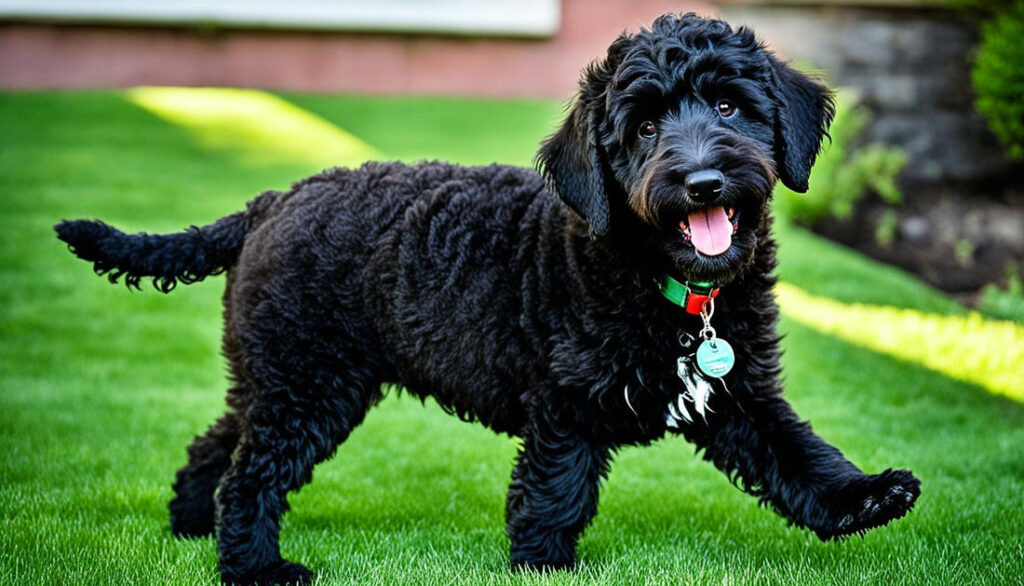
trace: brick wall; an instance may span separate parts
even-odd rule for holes
[[[698,0],[562,0],[562,27],[551,39],[482,38],[294,31],[216,30],[8,23],[0,25],[0,88],[36,88],[117,87],[140,85],[219,85],[331,92],[567,97],[573,92],[580,68],[599,55],[623,29],[640,27],[666,12],[715,13],[710,2]]]

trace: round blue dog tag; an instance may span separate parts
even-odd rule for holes
[[[735,364],[735,354],[730,344],[721,338],[712,338],[702,341],[696,352],[696,363],[700,370],[707,376],[718,378],[722,377],[729,373]]]

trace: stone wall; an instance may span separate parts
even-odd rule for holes
[[[970,83],[970,58],[978,42],[977,23],[962,12],[940,9],[921,9],[834,7],[812,7],[726,6],[721,12],[731,23],[750,23],[762,38],[787,57],[823,70],[833,84],[857,88],[875,116],[867,132],[869,139],[902,146],[912,161],[902,176],[905,182],[982,182],[1010,171],[1011,166],[981,117],[972,110],[973,95]]]

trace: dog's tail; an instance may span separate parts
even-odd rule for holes
[[[123,275],[126,286],[139,289],[143,277],[152,277],[154,285],[159,291],[166,293],[174,289],[177,283],[190,284],[223,272],[235,264],[247,234],[261,215],[259,211],[266,207],[263,201],[280,194],[268,192],[250,203],[247,209],[224,217],[212,224],[200,227],[192,226],[182,232],[163,235],[141,233],[129,235],[99,220],[64,220],[54,226],[59,239],[68,244],[69,250],[82,259],[93,263],[94,271],[100,275],[106,275],[111,283],[116,283]]]

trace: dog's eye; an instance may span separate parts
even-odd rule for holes
[[[640,137],[649,139],[655,137],[657,134],[657,129],[654,123],[649,121],[644,121],[639,126],[638,133]]]
[[[737,109],[735,104],[728,100],[719,100],[716,104],[715,108],[719,115],[724,118],[728,118],[734,115]]]

